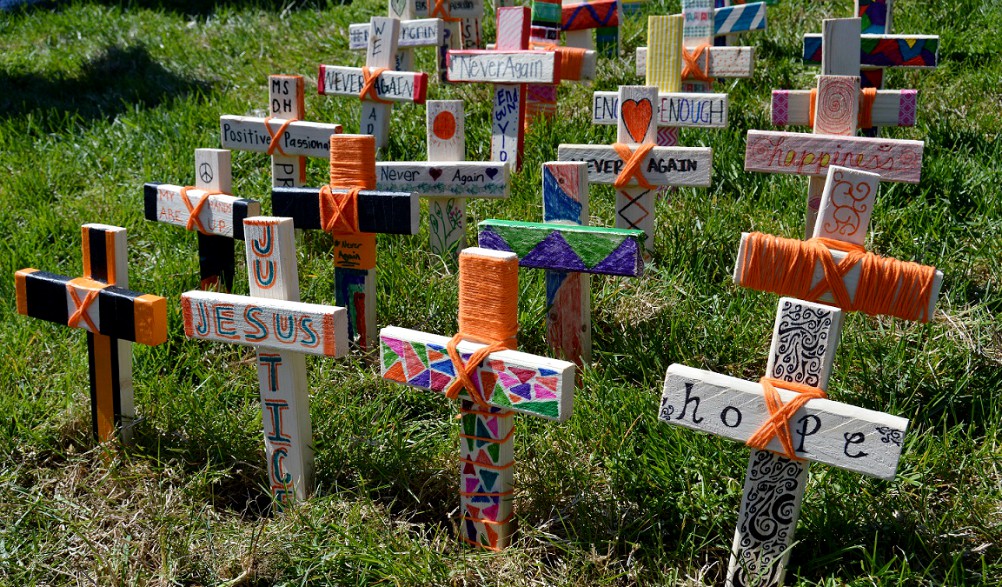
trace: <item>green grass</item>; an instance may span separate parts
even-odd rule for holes
[[[769,31],[747,37],[758,54],[755,78],[720,85],[731,97],[731,127],[725,131],[682,132],[682,143],[714,148],[713,188],[680,190],[658,203],[655,262],[643,279],[593,279],[594,367],[585,370],[570,421],[560,425],[520,417],[516,436],[517,542],[503,554],[485,554],[457,544],[453,519],[458,504],[455,408],[440,396],[383,383],[371,358],[309,360],[318,486],[314,497],[280,516],[269,515],[255,369],[248,349],[187,340],[180,325],[179,294],[198,284],[194,235],[142,219],[141,186],[146,181],[192,182],[193,148],[218,146],[218,116],[265,110],[268,73],[303,73],[313,88],[318,63],[359,64],[362,56],[347,51],[347,25],[386,11],[384,2],[363,0],[350,4],[240,2],[79,2],[0,16],[0,219],[8,236],[0,241],[0,359],[0,583],[8,585],[297,585],[301,584],[600,585],[720,584],[725,570],[749,450],[737,444],[658,423],[656,417],[661,379],[673,361],[751,379],[763,373],[777,297],[738,288],[729,279],[741,230],[757,229],[792,237],[801,235],[805,179],[743,172],[744,134],[750,128],[767,129],[770,89],[811,87],[815,73],[797,61],[800,34],[819,29],[822,16],[847,16],[852,2],[783,2],[769,11]],[[895,30],[942,35],[941,66],[932,72],[894,71],[888,87],[921,89],[919,125],[885,135],[926,140],[922,183],[881,186],[867,247],[882,254],[936,265],[946,276],[937,314],[929,325],[854,315],[848,318],[829,390],[839,400],[911,419],[899,476],[889,483],[821,465],[813,468],[786,582],[797,585],[994,585],[1002,581],[1002,170],[1002,61],[1002,7],[972,0],[942,3],[898,1]],[[26,266],[75,276],[81,273],[79,226],[88,221],[128,227],[131,288],[169,297],[170,340],[157,348],[135,347],[134,372],[139,421],[134,447],[95,446],[90,431],[84,334],[15,315],[12,272]],[[379,237],[379,322],[449,334],[456,330],[456,276],[427,251],[427,227],[417,237]],[[540,162],[556,159],[557,143],[612,142],[614,129],[589,125],[589,92],[636,82],[630,60],[602,62],[594,85],[561,88],[560,118],[527,134],[525,171],[514,179],[510,200],[470,202],[469,242],[477,221],[489,218],[540,219]],[[298,239],[303,301],[333,302],[330,236],[309,234]],[[466,99],[468,157],[489,157],[487,87],[432,85],[430,97]],[[545,353],[542,272],[521,272],[521,349]],[[387,160],[424,160],[424,108],[395,106]],[[234,192],[269,204],[270,171],[264,155],[234,152]],[[307,93],[307,118],[357,129],[358,103]],[[592,188],[593,224],[612,225],[612,189]],[[627,50],[644,43],[638,19],[623,25]],[[309,185],[324,181],[323,162],[310,162]],[[421,51],[418,66],[431,69],[431,50]],[[245,275],[237,275],[236,293],[247,293]],[[675,13],[676,1],[650,8]]]

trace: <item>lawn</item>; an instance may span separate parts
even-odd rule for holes
[[[250,349],[184,338],[179,294],[199,286],[195,235],[143,219],[143,182],[193,183],[193,149],[219,146],[219,115],[264,113],[268,73],[305,75],[307,119],[358,128],[358,101],[315,94],[318,63],[360,65],[364,57],[347,49],[347,26],[385,12],[385,2],[361,0],[346,6],[316,2],[78,1],[0,14],[0,224],[11,231],[0,243],[0,387],[0,534],[0,583],[11,585],[229,585],[370,584],[429,585],[720,585],[725,574],[748,455],[740,444],[659,423],[656,415],[665,369],[674,362],[754,380],[763,374],[778,298],[734,286],[730,276],[741,231],[756,230],[791,237],[801,236],[806,179],[742,171],[746,130],[769,129],[770,90],[812,88],[816,71],[798,61],[802,33],[819,31],[821,18],[849,15],[851,1],[783,2],[769,9],[769,29],[745,38],[757,49],[756,76],[717,86],[731,95],[729,129],[681,132],[681,144],[713,147],[713,186],[678,190],[658,202],[654,259],[643,279],[593,278],[594,364],[583,372],[571,419],[562,424],[517,417],[515,510],[519,529],[512,549],[488,554],[457,543],[457,407],[440,396],[383,382],[374,356],[308,359],[318,484],[314,496],[280,514],[272,514],[266,480],[254,353]],[[937,266],[946,276],[936,315],[927,324],[849,314],[828,391],[833,399],[911,420],[897,477],[888,482],[821,465],[813,467],[787,577],[790,585],[998,585],[1002,580],[1002,121],[1002,6],[995,2],[898,0],[894,31],[941,35],[940,67],[933,71],[898,70],[887,74],[888,87],[920,89],[917,126],[883,131],[886,136],[926,141],[921,183],[881,185],[866,247],[883,255]],[[132,446],[97,445],[91,434],[85,334],[16,315],[13,272],[26,266],[72,276],[81,274],[80,225],[91,221],[127,227],[131,288],[168,298],[169,338],[161,347],[133,347],[138,421]],[[471,200],[467,242],[475,241],[475,222],[489,218],[540,220],[540,162],[555,160],[558,143],[612,143],[616,129],[590,125],[590,92],[634,83],[632,49],[645,43],[643,18],[623,24],[624,59],[601,61],[594,84],[561,87],[560,117],[527,133],[524,170],[513,178],[509,200]],[[378,237],[378,323],[449,334],[457,329],[457,275],[428,249],[427,222],[419,235]],[[330,235],[311,233],[297,237],[302,299],[314,303],[334,303]],[[489,87],[432,85],[429,98],[465,99],[468,159],[489,158]],[[544,284],[541,271],[520,272],[520,350],[544,354]],[[425,107],[394,106],[387,160],[425,161]],[[233,193],[270,204],[270,167],[264,155],[233,152]],[[613,225],[613,189],[591,188],[592,224]],[[307,186],[326,182],[324,163],[311,159]],[[651,14],[678,12],[677,1],[650,4]],[[418,67],[432,70],[432,50],[418,50]],[[247,294],[246,271],[240,266],[234,293]]]

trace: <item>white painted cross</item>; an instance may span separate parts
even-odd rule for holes
[[[306,157],[328,158],[330,147],[329,136],[343,132],[340,124],[311,123],[299,120],[305,115],[304,96],[304,81],[302,76],[282,75],[272,75],[268,77],[269,93],[269,117],[263,118],[256,117],[224,115],[220,117],[220,138],[222,148],[268,153],[272,158],[273,186],[293,187],[304,184],[306,175]]]
[[[448,76],[451,82],[493,83],[492,160],[510,164],[516,171],[520,169],[523,148],[526,111],[526,84],[558,84],[560,80],[560,54],[552,51],[529,51],[530,11],[529,7],[505,7],[497,9],[497,42],[495,51],[449,51]]]
[[[231,151],[220,149],[195,149],[195,186],[191,187],[159,183],[145,183],[144,188],[144,211],[146,219],[184,227],[197,232],[201,289],[231,292],[235,267],[235,260],[232,240],[243,240],[243,218],[260,215],[260,203],[254,200],[238,198],[231,195]]]
[[[484,47],[482,36],[481,20],[485,12],[482,0],[406,0],[413,3],[413,13],[422,17],[440,18],[446,21],[447,27],[454,30],[449,36],[456,40],[448,46],[453,49],[480,49]],[[396,13],[395,5],[402,5],[405,0],[390,0],[391,14]]]
[[[394,71],[400,25],[400,20],[384,17],[371,17],[366,57],[366,65],[360,68],[328,65],[319,65],[318,92],[322,95],[356,96],[361,100],[361,117],[360,134],[375,135],[377,151],[386,145],[392,102],[412,102],[418,104],[424,104],[427,88],[427,74],[423,72]]]
[[[750,130],[747,135],[745,165],[747,171],[794,174],[810,176],[807,197],[806,234],[813,228],[828,166],[837,165],[878,173],[882,181],[919,183],[924,143],[920,141],[884,139],[854,136],[858,123],[860,106],[859,67],[859,18],[824,20],[823,36],[826,49],[818,83],[813,134]]]
[[[293,222],[290,218],[256,217],[244,220],[244,227],[250,296],[194,291],[182,293],[182,309],[186,337],[250,346],[257,349],[258,378],[262,405],[264,436],[269,488],[278,508],[290,498],[304,499],[312,489],[313,448],[305,354],[338,357],[345,356],[348,346],[346,309],[339,307],[300,303]]]
[[[518,260],[515,254],[472,247],[460,252],[459,328],[457,356],[462,369],[450,358],[449,337],[394,327],[383,328],[380,333],[381,371],[383,378],[422,389],[443,393],[451,399],[459,399],[462,422],[460,458],[461,476],[460,484],[461,540],[487,549],[500,550],[508,546],[515,525],[512,518],[513,470],[513,416],[515,412],[561,422],[571,415],[576,367],[571,363],[515,351],[514,333],[517,329],[517,304],[478,304],[475,300],[514,300],[518,295]],[[502,324],[511,329],[511,341],[490,340],[491,345],[466,341],[470,334],[491,337],[480,326]],[[457,375],[461,371],[470,378],[466,385]],[[491,349],[486,356],[473,356]]]
[[[400,30],[394,71],[414,71],[414,49],[420,47],[435,47],[436,51],[439,78],[444,80],[445,72],[445,55],[448,48],[445,23],[441,18],[418,19],[407,19],[391,14],[390,17],[400,19]],[[349,25],[349,49],[357,51],[367,50],[369,42],[370,23],[359,23]]]
[[[561,144],[558,148],[558,160],[563,161],[584,161],[588,163],[589,182],[616,185],[616,226],[620,228],[641,229],[647,234],[645,245],[648,252],[653,251],[655,188],[661,186],[679,185],[709,187],[712,161],[712,148],[660,147],[654,145],[658,113],[656,109],[658,102],[657,88],[648,86],[621,86],[619,91],[617,141],[615,145],[605,146]]]
[[[810,302],[782,298],[767,371],[777,388],[790,389],[789,382],[825,389],[840,335],[841,311],[853,310],[863,297],[878,291],[889,304],[863,307],[863,311],[889,314],[908,319],[929,320],[937,299],[943,275],[930,267],[914,266],[921,280],[900,279],[892,288],[882,284],[902,261],[882,260],[863,273],[861,260],[850,269],[825,278],[823,269],[814,272],[809,288],[824,278],[828,289],[844,286],[850,305],[839,310],[815,302],[832,300],[841,306],[845,300],[827,293]],[[728,585],[781,585],[807,480],[807,463],[771,451],[784,450],[774,437],[764,450],[752,449],[728,574]],[[796,458],[822,462],[884,479],[893,479],[908,421],[901,418],[813,398],[789,417],[789,432]],[[660,419],[746,442],[774,410],[763,404],[763,389],[759,385],[674,365],[667,374]],[[814,236],[861,247],[866,234],[879,179],[875,174],[834,167],[828,176]],[[740,285],[783,294],[797,293],[762,284],[784,280],[768,262],[771,248],[751,248],[748,240],[761,238],[743,234],[734,279]],[[793,388],[796,393],[780,393],[784,404],[806,390]],[[838,264],[846,255],[832,250],[831,257]],[[803,268],[782,266],[784,270],[803,273]],[[786,239],[790,245],[803,245],[800,240]],[[803,254],[801,261],[815,262]],[[768,504],[788,504],[780,509]]]
[[[376,331],[376,233],[413,235],[417,233],[420,207],[417,194],[393,191],[376,191],[376,185],[371,181],[375,176],[375,139],[369,135],[341,135],[331,136],[330,165],[330,184],[325,188],[274,188],[272,194],[274,214],[291,217],[298,229],[323,230],[331,234],[335,272],[335,303],[347,309],[349,335],[352,340],[356,338],[363,349],[373,348]],[[360,189],[354,199],[346,195],[353,188]]]

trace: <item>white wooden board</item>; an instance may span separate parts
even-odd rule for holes
[[[711,180],[712,149],[696,147],[654,147],[643,165],[643,174],[649,183],[656,186],[690,186],[709,187]],[[613,185],[625,164],[612,146],[567,144],[558,146],[558,160],[563,161],[583,161],[589,164],[589,182]]]
[[[659,126],[714,128],[723,128],[727,127],[729,99],[727,94],[694,93],[659,93],[658,97],[657,122]],[[598,91],[593,93],[592,110],[592,123],[613,125],[618,123],[618,92]]]
[[[198,217],[202,225],[209,234],[234,238],[234,218],[233,207],[235,202],[241,201],[247,204],[247,216],[260,216],[260,203],[252,200],[246,200],[232,196],[216,194],[209,196],[209,201],[202,209]],[[159,184],[156,188],[156,221],[186,227],[190,214],[181,196],[182,186],[166,184]],[[192,188],[187,190],[187,195],[193,206],[197,206],[204,196],[206,190]]]
[[[872,120],[875,126],[914,126],[917,104],[917,90],[877,90],[872,107]],[[809,125],[811,90],[772,90],[772,124],[776,126],[793,125]]]
[[[380,75],[375,85],[377,95],[380,99],[398,102],[410,102],[423,103],[426,97],[427,85],[427,75],[422,72],[394,71],[384,71]],[[329,65],[320,65],[318,94],[326,95],[358,96],[363,86],[364,80],[361,68]]]
[[[507,165],[500,162],[416,162],[376,162],[377,190],[390,191],[415,192],[423,196],[442,196],[457,195],[482,197],[507,198],[509,193],[509,178]]]
[[[401,20],[397,45],[399,49],[417,47],[439,46],[443,43],[445,23],[441,19],[435,18],[408,20]],[[349,48],[353,50],[365,50],[368,44],[370,25],[366,23],[349,24]]]
[[[722,47],[716,46],[707,50],[709,56],[708,75],[712,77],[731,78],[749,78],[753,76],[754,70],[754,47]],[[641,77],[646,77],[647,47],[638,47],[636,51],[636,74]]]
[[[296,121],[288,125],[279,142],[280,146],[288,155],[313,157],[328,159],[330,154],[330,135],[339,134],[343,131],[341,124],[331,124]],[[221,145],[225,148],[247,150],[257,152],[267,152],[272,138],[264,127],[265,118],[242,116],[224,115],[220,117]],[[267,124],[276,133],[286,121],[282,119],[274,118]]]
[[[533,84],[546,84],[559,83],[558,53],[549,51],[449,51],[447,69],[449,82],[471,82]]]

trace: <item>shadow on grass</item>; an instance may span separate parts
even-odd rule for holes
[[[170,99],[194,93],[205,93],[210,85],[203,81],[186,79],[168,70],[152,58],[144,46],[123,47],[112,46],[105,49],[99,57],[83,65],[77,74],[71,77],[59,74],[47,76],[36,73],[13,74],[0,70],[0,86],[5,90],[0,95],[0,121],[14,120],[31,116],[41,123],[43,132],[60,126],[69,118],[77,118],[86,123],[111,119],[136,104],[146,108],[154,107]]]

